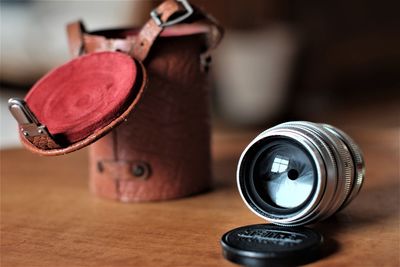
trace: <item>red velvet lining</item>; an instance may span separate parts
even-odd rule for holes
[[[41,123],[47,126],[50,133],[55,136],[56,140],[71,144],[83,139],[96,130],[105,126],[123,112],[126,102],[136,96],[132,89],[137,77],[137,68],[133,59],[128,55],[117,52],[102,52],[85,55],[73,60],[53,70],[35,84],[26,97],[26,102]]]

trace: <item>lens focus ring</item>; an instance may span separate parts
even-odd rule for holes
[[[323,127],[330,131],[334,134],[338,136],[347,146],[351,154],[354,166],[353,183],[351,190],[348,197],[344,203],[341,208],[346,206],[356,197],[360,190],[362,186],[365,174],[365,165],[361,150],[355,142],[345,133],[339,129],[327,124],[323,124]]]

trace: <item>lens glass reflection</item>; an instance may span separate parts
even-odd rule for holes
[[[273,142],[260,154],[254,166],[254,185],[259,196],[266,202],[275,207],[289,209],[297,207],[306,201],[310,195],[313,189],[315,178],[315,173],[314,166],[308,153],[301,148],[298,144],[291,142],[282,140]]]

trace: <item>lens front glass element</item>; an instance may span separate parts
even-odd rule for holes
[[[253,176],[254,188],[261,199],[262,199],[270,205],[277,208],[284,209],[292,209],[301,206],[309,197],[313,190],[316,177],[316,173],[312,159],[307,151],[297,143],[286,139],[274,140],[268,143],[259,153],[253,166]]]

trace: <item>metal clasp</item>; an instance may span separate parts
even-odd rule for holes
[[[181,3],[185,10],[185,13],[184,13],[176,18],[169,21],[163,22],[161,19],[161,13],[160,15],[157,11],[157,9],[153,9],[150,14],[152,18],[158,26],[163,28],[166,27],[174,25],[183,21],[192,15],[194,11],[193,10],[193,9],[187,0],[176,0],[176,1]]]
[[[32,112],[27,105],[25,101],[17,98],[10,98],[8,101],[9,110],[18,123],[24,136],[28,137],[32,137],[42,135],[50,136],[46,126],[41,124]]]

